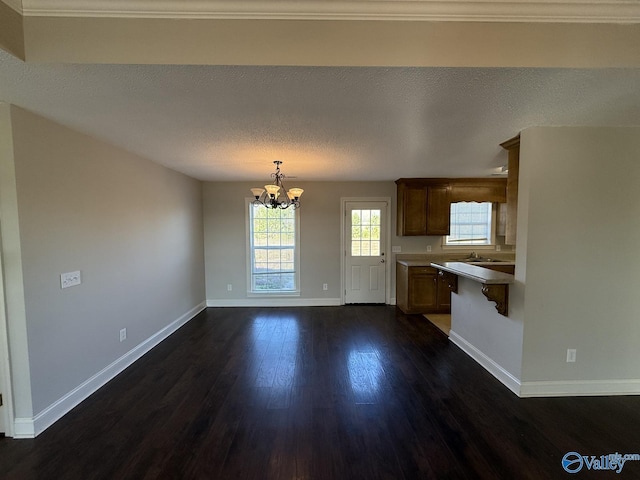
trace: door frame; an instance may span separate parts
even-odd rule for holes
[[[386,218],[384,255],[386,264],[385,273],[385,304],[391,304],[391,294],[390,290],[391,284],[391,266],[389,265],[391,237],[391,197],[341,197],[341,225],[340,246],[341,250],[340,261],[340,304],[345,305],[345,299],[346,295],[345,288],[346,284],[345,280],[346,272],[346,245],[347,241],[345,233],[346,223],[346,204],[349,202],[385,202],[387,206]]]
[[[10,437],[14,437],[14,421],[13,398],[10,363],[6,303],[3,259],[4,253],[0,234],[0,367],[2,370],[0,373],[0,391],[3,397],[3,405],[0,411],[0,415],[4,414],[2,419],[4,424],[5,436]]]

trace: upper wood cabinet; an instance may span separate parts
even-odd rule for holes
[[[450,215],[451,193],[451,186],[447,184],[435,184],[427,186],[427,206],[426,229],[426,235],[450,235]]]
[[[451,188],[446,179],[422,179],[400,179],[396,181],[397,187],[397,234],[405,236],[444,235],[449,235],[450,207],[450,194]]]
[[[415,184],[410,182],[404,183],[397,183],[397,229],[398,235],[426,235],[427,207],[427,186],[419,183]]]
[[[396,181],[397,187],[397,234],[401,236],[436,235],[441,236],[450,234],[450,206],[452,202],[470,201],[502,203],[506,201],[506,186],[507,180],[503,178],[477,178],[473,179],[437,178],[415,178],[407,179],[403,178]]]
[[[519,167],[520,135],[517,136],[499,145],[508,151],[508,168],[507,191],[507,206],[505,236],[505,244],[510,245],[516,245],[517,215],[518,193]]]

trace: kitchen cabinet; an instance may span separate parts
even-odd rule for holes
[[[396,181],[397,187],[397,234],[403,236],[445,235],[449,235],[450,209],[450,185],[446,179],[400,179]]]
[[[467,179],[445,178],[417,178],[407,179],[403,178],[396,181],[397,187],[397,235],[403,236],[434,235],[442,236],[450,234],[450,210],[452,202],[494,202],[501,203],[506,202],[507,179],[501,178],[485,178]]]
[[[510,245],[516,245],[517,215],[518,191],[519,168],[520,135],[500,144],[508,153],[508,163],[507,196],[506,202],[507,206],[505,232],[505,244]]]
[[[422,265],[413,265],[409,262],[399,261],[396,266],[396,304],[403,313],[410,314],[437,313],[449,313],[451,305],[450,290],[435,268]]]
[[[397,183],[398,187],[397,195],[398,199],[397,204],[397,231],[398,235],[413,236],[422,235],[426,235],[427,227],[427,186],[419,183],[415,184],[408,182],[406,183]]]
[[[447,184],[440,185],[436,184],[427,186],[427,204],[426,227],[426,235],[450,235],[450,206],[451,186]]]

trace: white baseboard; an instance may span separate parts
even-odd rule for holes
[[[520,397],[542,397],[565,396],[598,396],[621,395],[640,395],[640,379],[624,379],[622,380],[600,380],[578,381],[546,381],[522,382],[520,393]]]
[[[396,304],[396,297],[391,297],[389,301],[389,305],[395,306]]]
[[[13,439],[23,439],[32,438],[36,437],[35,432],[34,422],[32,418],[24,418],[20,417],[14,419],[14,426]]]
[[[206,308],[204,301],[141,343],[87,380],[36,415],[32,418],[15,418],[14,423],[14,438],[33,438],[38,435],[92,394],[111,380],[145,354],[189,321]]]
[[[288,297],[278,297],[270,298],[260,297],[258,298],[230,299],[208,299],[206,302],[207,307],[282,307],[315,306],[341,306],[341,298],[310,298]]]
[[[520,380],[514,376],[500,365],[481,351],[453,331],[450,331],[449,340],[461,349],[482,366],[497,379],[514,393],[520,396],[521,387]]]

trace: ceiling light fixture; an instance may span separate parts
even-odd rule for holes
[[[284,162],[277,160],[273,162],[276,166],[276,171],[270,175],[275,181],[271,184],[265,185],[265,188],[250,188],[255,200],[251,203],[264,205],[265,207],[274,209],[276,208],[285,209],[291,207],[295,209],[300,207],[299,199],[304,190],[300,188],[292,188],[286,192],[283,182],[285,175],[280,172],[280,165]]]

